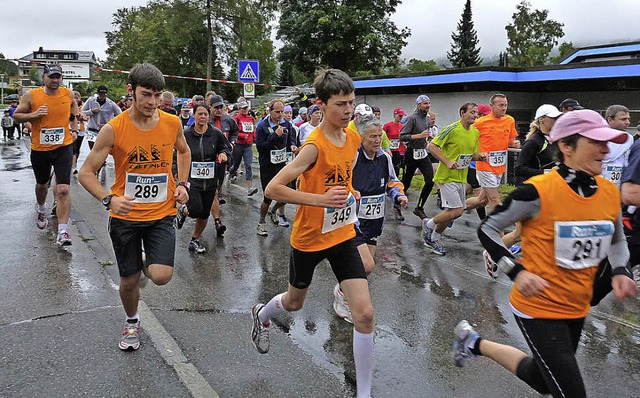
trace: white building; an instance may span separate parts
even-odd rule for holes
[[[72,87],[74,83],[87,82],[91,81],[94,74],[94,68],[98,66],[94,52],[90,51],[64,50],[46,50],[41,47],[36,51],[23,57],[18,60],[19,74],[22,76],[28,76],[31,69],[34,66],[41,70],[43,64],[60,64],[63,70],[65,84]]]

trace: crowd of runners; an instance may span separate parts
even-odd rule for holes
[[[421,190],[412,212],[423,225],[419,238],[436,255],[446,255],[442,236],[465,211],[476,210],[481,221],[478,233],[487,272],[494,279],[501,271],[514,281],[509,302],[532,354],[481,337],[465,319],[455,327],[453,352],[456,365],[463,366],[471,356],[484,356],[497,362],[539,392],[557,397],[586,396],[575,353],[586,314],[612,290],[618,299],[635,296],[638,288],[631,271],[639,262],[640,146],[629,133],[629,110],[621,105],[611,105],[603,116],[567,98],[559,107],[543,103],[536,111],[530,131],[522,144],[504,94],[493,94],[486,104],[460,103],[458,121],[439,129],[427,95],[418,95],[411,113],[395,107],[392,120],[384,124],[379,107],[356,103],[353,81],[344,72],[330,68],[319,73],[314,81],[315,99],[300,96],[293,104],[276,98],[259,115],[242,96],[230,104],[213,91],[179,104],[165,88],[164,76],[154,65],[144,63],[130,69],[126,96],[117,103],[108,98],[108,87],[99,86],[95,95],[83,102],[79,94],[61,86],[63,73],[59,65],[43,66],[43,87],[26,92],[9,116],[14,124],[28,125],[31,132],[31,160],[36,180],[36,227],[46,229],[51,215],[44,200],[52,187],[58,226],[57,245],[73,244],[67,229],[71,202],[69,186],[72,174],[110,213],[108,227],[120,274],[120,296],[127,317],[118,347],[131,351],[140,348],[139,289],[149,280],[160,286],[172,280],[177,232],[189,217],[195,220],[188,249],[200,255],[208,250],[200,239],[212,215],[218,237],[223,238],[227,228],[220,218],[221,193],[233,183],[246,189],[247,201],[260,193],[253,181],[255,147],[262,195],[256,233],[267,237],[271,228],[292,228],[288,286],[266,303],[256,303],[251,310],[251,341],[262,355],[270,351],[269,329],[273,318],[302,308],[317,264],[327,259],[336,277],[333,308],[338,316],[353,324],[353,350],[358,398],[371,396],[374,361],[374,312],[366,276],[374,270],[377,241],[383,231],[387,201],[395,219],[403,222],[409,188]],[[510,150],[520,150],[514,168],[520,184],[505,199],[499,194]],[[98,178],[109,155],[114,159],[115,180],[109,189]],[[427,214],[424,208],[435,186],[439,213]],[[89,143],[90,152],[78,170],[77,161],[84,136]],[[286,205],[296,206],[292,226],[285,213]],[[415,171],[420,169],[423,185],[416,188]]]

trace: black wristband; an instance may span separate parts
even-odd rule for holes
[[[611,271],[612,276],[619,275],[623,275],[628,277],[634,280],[632,272],[626,267],[617,267],[616,269],[612,268],[612,273]]]

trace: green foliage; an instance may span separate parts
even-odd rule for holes
[[[14,76],[18,75],[19,71],[18,66],[14,63],[12,61],[6,60],[4,54],[0,52],[0,74],[4,74],[8,76]]]
[[[208,31],[207,26],[207,15],[211,15],[213,56],[211,74],[212,79],[223,79],[230,77],[235,81],[238,76],[225,76],[223,65],[235,66],[238,59],[245,58],[260,60],[261,81],[271,83],[275,81],[275,61],[273,57],[273,45],[269,37],[268,23],[274,6],[271,1],[243,0],[228,2],[193,0],[152,0],[145,6],[119,9],[113,16],[114,31],[106,32],[108,48],[105,66],[109,68],[128,70],[136,63],[145,62],[153,63],[164,73],[169,75],[203,77],[207,76]],[[190,97],[195,94],[204,94],[207,82],[167,78],[167,88],[180,96]],[[100,76],[107,81],[115,74],[104,72]],[[222,91],[222,84],[212,84],[212,90]],[[121,79],[116,78],[112,83],[122,83]]]
[[[380,74],[385,70],[398,66],[402,49],[406,44],[406,39],[411,34],[408,28],[399,29],[390,19],[400,1],[396,0],[328,0],[320,2],[310,2],[306,0],[281,0],[280,5],[281,16],[276,35],[284,44],[278,55],[278,59],[287,69],[290,65],[306,77],[306,81],[311,81],[318,68],[327,66],[340,69],[351,75]]]
[[[393,74],[417,73],[434,71],[443,70],[444,68],[440,66],[433,60],[425,61],[413,58],[407,62],[386,71],[386,73]]]
[[[509,47],[507,51],[509,59],[509,66],[525,67],[543,65],[549,62],[549,54],[552,48],[558,44],[558,39],[564,36],[563,28],[564,24],[548,18],[549,10],[530,10],[531,5],[527,0],[523,0],[517,7],[517,12],[512,15],[513,21],[505,27],[507,34]]]
[[[471,0],[467,0],[460,20],[457,26],[457,33],[452,33],[451,38],[452,38],[451,49],[447,54],[448,59],[452,64],[454,68],[461,68],[479,66],[483,60],[479,55],[481,48],[477,46],[479,42],[472,18]]]
[[[555,57],[551,57],[550,62],[553,64],[557,64],[565,58],[570,54],[576,50],[576,48],[574,47],[572,42],[565,42],[561,43],[558,50],[559,50],[559,54]]]

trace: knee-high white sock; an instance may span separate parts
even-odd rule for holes
[[[356,374],[357,398],[368,398],[371,394],[374,363],[374,333],[364,334],[356,331],[354,327],[353,334],[353,349]]]
[[[282,304],[282,298],[285,293],[281,293],[273,297],[266,305],[258,314],[258,319],[266,325],[270,324],[270,319],[280,314],[288,312],[287,311]]]

